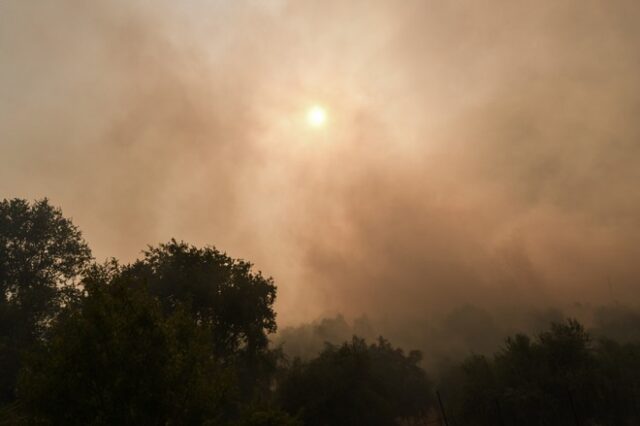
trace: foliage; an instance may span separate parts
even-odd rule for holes
[[[198,248],[172,239],[169,243],[149,248],[142,259],[123,269],[122,275],[133,281],[145,283],[151,293],[159,299],[165,312],[170,314],[179,306],[188,307],[195,322],[209,329],[213,352],[220,360],[236,370],[243,395],[247,401],[267,392],[278,361],[277,354],[269,350],[268,334],[276,330],[275,314],[272,307],[276,296],[276,288],[272,279],[263,277],[261,273],[252,273],[252,264],[243,260],[234,259],[212,247]]]
[[[164,315],[159,302],[142,287],[119,277],[109,281],[94,280],[110,274],[95,270],[85,282],[86,295],[82,301],[69,307],[55,322],[46,340],[29,354],[21,376],[19,393],[32,422],[49,424],[201,424],[205,421],[221,421],[223,413],[232,411],[234,386],[232,374],[220,365],[212,353],[212,347],[205,328],[195,325],[187,312],[178,306],[170,315]]]
[[[20,366],[20,352],[32,344],[42,335],[47,325],[57,314],[61,308],[79,295],[75,285],[79,275],[91,260],[91,253],[80,232],[62,213],[60,209],[52,207],[46,198],[30,204],[24,199],[5,200],[0,202],[0,403],[13,400],[17,372]]]
[[[172,239],[169,243],[150,248],[144,253],[144,257],[125,270],[125,275],[146,282],[150,291],[160,299],[166,311],[170,311],[179,305],[189,305],[199,322],[209,325],[215,337],[216,352],[223,357],[241,351],[254,354],[267,348],[268,344],[267,334],[276,331],[275,314],[272,307],[277,291],[272,279],[263,277],[260,273],[253,273],[251,263],[234,259],[212,247],[198,248]]]
[[[90,264],[91,254],[78,229],[45,199],[32,203],[17,199],[0,201],[0,424],[205,424],[237,426],[317,426],[412,424],[427,420],[432,404],[431,385],[420,365],[421,355],[417,352],[404,353],[382,338],[370,345],[358,337],[339,346],[327,344],[317,357],[288,363],[279,349],[269,349],[269,334],[277,330],[273,306],[277,290],[273,280],[253,271],[250,262],[234,259],[212,247],[198,248],[175,240],[149,249],[134,264],[121,266],[114,260],[101,265]],[[552,324],[550,329],[532,337],[521,333],[506,339],[500,351],[492,356],[471,355],[442,374],[439,387],[451,423],[474,426],[516,424],[526,426],[547,426],[573,424],[626,426],[640,424],[640,343],[637,338],[637,312],[617,307],[598,311],[595,341],[575,319]],[[492,320],[481,312],[466,307],[448,318],[448,329],[481,347],[485,330],[495,330]],[[342,338],[350,328],[341,317],[298,330],[309,346],[328,338]],[[314,353],[303,346],[299,353]],[[602,336],[614,335],[616,342]]]
[[[525,335],[517,335],[507,339],[502,350],[491,359],[481,356],[471,356],[459,367],[445,375],[443,387],[450,403],[451,410],[461,423],[471,425],[516,424],[521,425],[564,425],[573,423],[622,425],[635,423],[639,418],[635,409],[634,394],[640,372],[639,346],[618,344],[611,341],[601,341],[594,343],[581,325],[573,319],[564,323],[552,324],[551,328],[532,339]]]
[[[364,340],[354,337],[352,341],[339,347],[328,344],[325,350],[315,359],[308,362],[294,361],[287,375],[279,386],[279,399],[283,407],[291,413],[299,415],[307,426],[324,425],[391,425],[401,418],[423,417],[429,408],[431,391],[425,374],[419,367],[420,355],[415,351],[406,356],[402,350],[393,348],[387,341],[381,338],[376,344],[367,345]]]

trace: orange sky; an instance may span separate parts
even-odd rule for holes
[[[3,0],[0,4],[0,197],[49,198],[80,226],[99,260],[111,255],[130,261],[146,246],[176,237],[198,245],[213,244],[233,256],[251,260],[279,285],[278,312],[283,323],[309,320],[324,314],[416,315],[465,303],[492,306],[516,302],[534,306],[575,303],[638,302],[640,231],[640,3],[634,0],[472,1],[385,0],[141,1]],[[327,123],[321,128],[311,128],[306,121],[307,109],[317,104],[327,109]]]

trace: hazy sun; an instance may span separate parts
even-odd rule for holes
[[[315,105],[310,108],[307,113],[307,122],[310,126],[315,127],[322,127],[326,123],[327,115],[325,109],[319,105]]]

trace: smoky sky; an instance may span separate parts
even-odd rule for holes
[[[49,198],[82,229],[97,258],[134,259],[146,245],[177,238],[199,245],[213,244],[232,256],[249,259],[279,284],[278,311],[281,323],[309,320],[328,313],[411,318],[470,304],[486,307],[597,304],[613,300],[637,304],[640,263],[640,4],[635,0],[471,1],[390,0],[138,1],[0,1],[0,197]],[[325,106],[329,119],[324,129],[311,129],[304,123],[305,110],[316,103]]]

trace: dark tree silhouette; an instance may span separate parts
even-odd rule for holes
[[[189,305],[198,321],[209,325],[212,330],[217,353],[222,356],[243,352],[253,354],[266,349],[268,345],[267,334],[276,331],[275,314],[272,307],[276,296],[276,288],[272,279],[263,277],[261,273],[253,273],[251,263],[231,258],[213,247],[198,248],[172,239],[169,243],[150,248],[144,253],[144,257],[125,270],[124,275],[146,283],[151,293],[157,296],[161,301],[165,310],[170,312],[177,305]]]
[[[402,350],[393,348],[387,341],[381,338],[376,344],[367,345],[364,340],[354,337],[352,341],[339,347],[328,345],[318,358],[307,362],[295,361],[290,370],[279,386],[279,399],[286,410],[301,417],[307,426],[342,425],[394,425],[398,419],[420,418],[426,415],[431,402],[431,387],[424,372],[418,365],[420,354],[415,351],[406,356]]]
[[[149,248],[143,258],[124,270],[123,275],[136,282],[145,282],[151,293],[159,298],[166,313],[170,313],[178,306],[188,307],[197,323],[205,326],[210,330],[215,355],[228,364],[234,366],[239,376],[243,394],[248,398],[254,398],[254,391],[268,392],[271,376],[275,371],[279,353],[269,350],[268,334],[276,330],[275,314],[272,307],[276,296],[276,287],[272,279],[253,272],[251,263],[232,258],[212,247],[198,248],[172,239],[169,243]]]
[[[14,399],[15,381],[19,365],[19,353],[37,340],[42,334],[47,325],[63,307],[79,295],[75,286],[80,272],[89,264],[91,253],[80,232],[71,221],[63,216],[61,210],[50,205],[46,198],[32,204],[22,199],[4,200],[0,202],[0,403]]]
[[[112,264],[111,270],[96,267],[84,283],[86,292],[85,298],[62,313],[51,328],[48,338],[28,355],[20,378],[19,395],[29,422],[49,424],[205,424],[216,424],[235,411],[236,390],[232,373],[214,357],[207,327],[194,324],[189,312],[177,305],[170,315],[164,315],[159,302],[140,285],[121,278]]]
[[[459,367],[444,375],[442,386],[453,405],[453,410],[462,424],[475,425],[517,424],[526,426],[581,424],[627,425],[638,424],[637,387],[640,376],[640,352],[635,344],[620,344],[605,339],[594,343],[581,324],[573,319],[563,323],[554,323],[549,330],[542,333],[534,339],[522,334],[507,339],[503,349],[492,358],[474,355],[470,357]]]
[[[340,346],[327,344],[318,357],[288,364],[279,349],[269,348],[269,334],[277,330],[273,305],[277,291],[273,280],[253,271],[250,262],[234,259],[212,247],[198,248],[175,240],[147,250],[141,260],[122,267],[114,260],[103,265],[91,264],[91,254],[78,229],[46,200],[31,203],[18,199],[0,201],[0,424],[205,424],[245,426],[317,426],[414,424],[426,420],[433,394],[418,352],[405,353],[382,338],[372,345],[356,337]],[[548,426],[573,424],[630,426],[640,424],[640,345],[635,328],[638,318],[636,310],[617,307],[599,311],[595,323],[596,340],[575,320],[551,324],[550,329],[532,338],[522,333],[509,338],[494,356],[471,355],[441,373],[439,390],[452,423],[473,426],[516,424],[526,426]],[[448,329],[481,349],[497,328],[487,313],[466,306],[447,318]],[[349,327],[341,317],[301,329],[306,336],[343,338]]]

